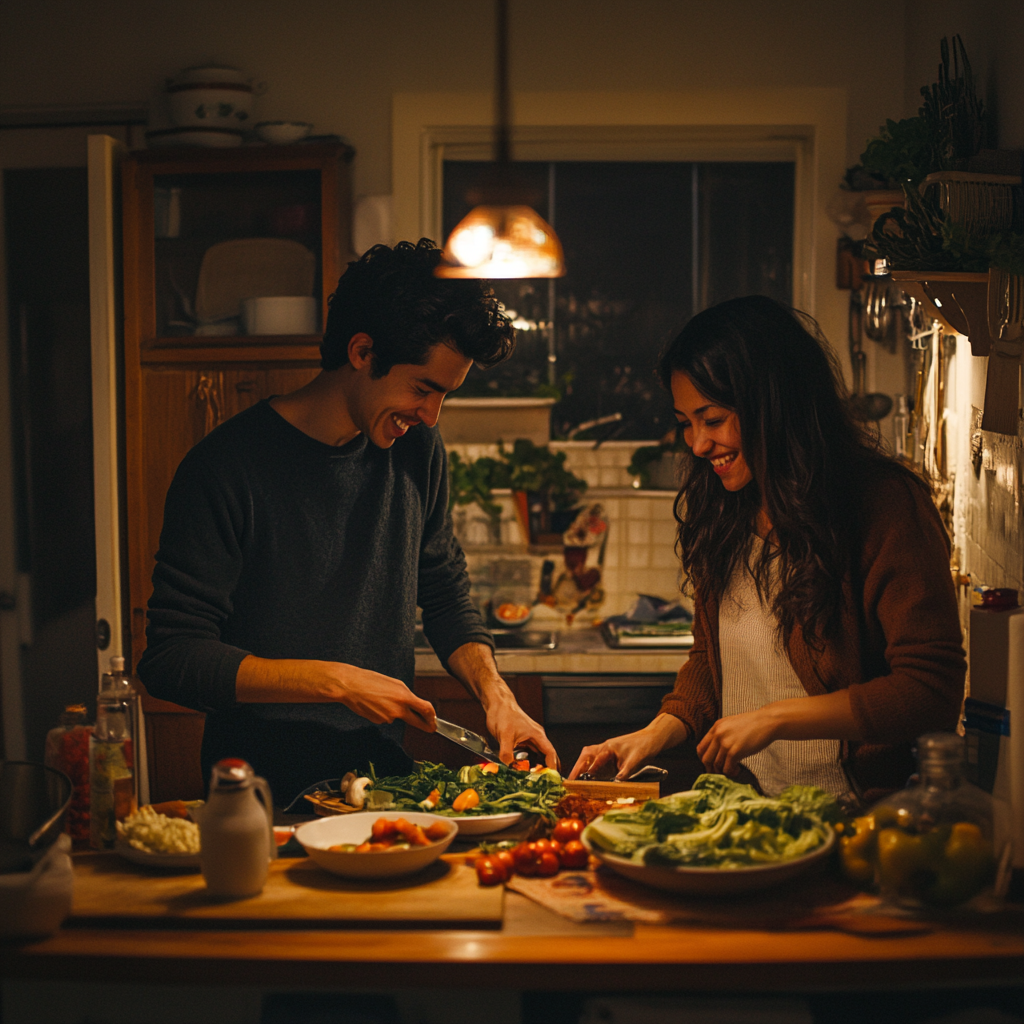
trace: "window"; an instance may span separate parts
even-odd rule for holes
[[[487,373],[472,370],[459,396],[561,394],[552,414],[552,436],[564,437],[582,422],[621,412],[622,420],[600,429],[622,440],[658,439],[674,426],[670,402],[654,375],[659,353],[695,312],[728,298],[757,293],[792,303],[794,198],[794,164],[790,161],[693,162],[541,161],[514,164],[524,184],[541,199],[535,207],[557,229],[565,250],[567,275],[562,279],[495,282],[495,291],[508,310],[515,312],[520,336],[515,356]],[[443,161],[443,229],[445,238],[470,208],[465,197],[488,164],[476,161]]]

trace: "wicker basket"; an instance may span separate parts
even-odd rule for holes
[[[1014,227],[1015,209],[1019,210],[1021,201],[1021,177],[967,172],[935,172],[926,177],[919,188],[923,196],[931,190],[936,194],[939,207],[951,221],[963,224],[969,233],[984,230],[1006,230]]]

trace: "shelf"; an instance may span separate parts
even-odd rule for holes
[[[988,299],[988,273],[893,270],[890,275],[893,282],[924,305],[930,316],[939,321],[949,331],[969,337],[973,356],[987,356],[991,349],[992,340],[989,333],[987,313]]]
[[[140,354],[140,362],[144,365],[176,365],[192,363],[206,365],[213,363],[284,363],[319,364],[321,358],[318,340],[311,345],[311,339],[304,336],[268,336],[267,342],[245,337],[241,344],[225,345],[221,342],[213,345],[189,343],[183,345],[179,339],[159,339],[152,347],[144,348]]]

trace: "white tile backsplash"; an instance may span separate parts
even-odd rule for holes
[[[604,555],[603,581],[606,597],[601,613],[608,615],[625,612],[642,592],[671,600],[679,599],[679,563],[673,549],[676,526],[672,511],[675,492],[638,491],[632,487],[633,477],[625,472],[634,452],[643,442],[609,442],[596,449],[587,442],[552,442],[551,448],[567,452],[566,467],[589,482],[588,499],[601,502],[610,527]],[[474,539],[486,536],[486,518],[474,505],[456,512],[471,574],[481,573],[495,559],[508,556],[499,548],[466,544],[466,531],[471,528]],[[509,549],[522,551],[525,543],[515,519],[511,496],[496,496],[502,507],[502,539]],[[498,445],[454,444],[447,447],[468,459],[498,455]],[[546,556],[556,561],[556,575],[563,567],[560,555],[528,555],[533,565],[533,587],[539,586],[541,564]]]

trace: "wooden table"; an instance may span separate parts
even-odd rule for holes
[[[864,937],[827,930],[790,932],[644,925],[590,926],[572,924],[512,893],[508,893],[505,926],[499,931],[431,930],[185,930],[98,928],[66,928],[47,939],[0,950],[0,974],[6,978],[208,983],[300,988],[350,988],[358,978],[358,988],[497,988],[541,991],[809,992],[825,990],[877,990],[902,987],[1019,985],[1024,973],[1024,936],[1019,926],[945,927],[930,933],[895,937]]]

